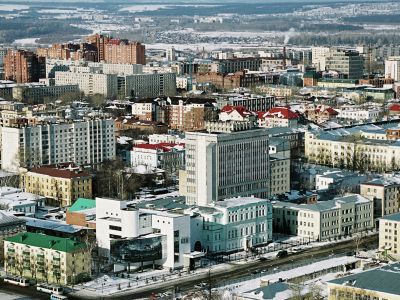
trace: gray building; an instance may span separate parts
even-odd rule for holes
[[[339,49],[331,49],[326,55],[326,70],[336,71],[343,74],[345,78],[352,79],[358,79],[362,78],[363,74],[363,57],[356,51],[347,50]]]

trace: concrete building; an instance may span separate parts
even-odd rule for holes
[[[53,283],[63,285],[79,282],[90,277],[91,269],[91,260],[85,244],[68,238],[62,238],[35,233],[30,233],[20,233],[14,236],[4,239],[4,268],[7,273],[36,280],[40,282]]]
[[[328,47],[313,47],[312,50],[312,64],[315,66],[317,71],[325,71],[326,67],[326,64],[325,59],[330,50],[330,48]]]
[[[192,250],[197,251],[206,251],[210,253],[226,253],[244,250],[248,251],[255,247],[266,244],[272,240],[272,204],[267,200],[250,197],[239,197],[217,202],[214,205],[206,207],[197,207],[189,208],[186,212],[191,214],[191,238]]]
[[[81,226],[94,229],[96,228],[96,200],[83,198],[79,198],[66,210],[66,220],[65,220],[67,224],[72,225]]]
[[[45,205],[45,197],[37,194],[26,192],[20,189],[11,187],[4,186],[0,188],[0,208],[12,212],[17,215],[30,216],[34,216],[38,209],[40,207]]]
[[[400,260],[400,213],[390,214],[379,219],[379,250],[381,253],[383,258],[391,260]]]
[[[87,172],[80,170],[80,168],[72,165],[73,164],[66,164],[64,165],[59,165],[36,167],[22,173],[20,179],[20,187],[27,192],[39,194],[45,196],[50,204],[61,207],[69,206],[73,204],[76,199],[81,198],[92,198],[92,176]]]
[[[228,198],[240,196],[246,196],[267,197],[269,190],[269,166],[268,137],[265,129],[254,129],[250,123],[242,122],[226,122],[216,123],[210,122],[206,128],[207,132],[186,132],[186,170],[187,200],[188,204],[194,204],[205,206],[214,202]]]
[[[299,205],[286,202],[273,202],[274,232],[278,232],[286,234],[294,235],[315,240],[320,240],[335,239],[344,236],[373,229],[374,228],[373,213],[373,202],[362,196],[355,194],[313,204]]]
[[[358,79],[362,78],[363,74],[363,58],[358,52],[354,51],[338,49],[331,49],[326,55],[325,61],[326,63],[326,70],[339,72],[339,73],[344,75],[345,78],[352,79]]]
[[[118,84],[117,75],[112,74],[108,74],[94,73],[87,70],[75,68],[67,72],[55,72],[55,86],[78,85],[80,91],[81,91],[87,95],[93,95],[98,94],[103,95],[106,97],[116,97],[118,93]]]
[[[328,292],[328,300],[355,299],[368,299],[391,300],[400,300],[400,289],[397,283],[400,279],[400,271],[399,273],[400,263],[396,263],[373,269],[332,280],[327,282]]]
[[[400,212],[400,178],[397,176],[384,176],[386,177],[373,179],[369,181],[360,184],[360,194],[368,198],[374,202],[374,217],[378,218]]]
[[[156,73],[154,74],[140,74],[130,75],[118,77],[118,93],[119,97],[147,98],[157,97],[162,96],[176,96],[176,73]]]
[[[359,185],[367,180],[367,176],[355,172],[351,172],[344,170],[329,170],[320,174],[316,174],[315,179],[315,188],[317,191],[330,190],[335,190],[339,192],[341,190],[345,192],[350,192],[355,190],[353,189],[358,189]]]
[[[5,211],[1,210],[0,213],[0,257],[3,261],[4,259],[4,239],[6,238],[25,231],[26,229],[25,222],[23,219],[16,217],[10,212]]]
[[[18,85],[13,88],[13,100],[23,101],[25,103],[38,104],[43,103],[47,100],[57,100],[61,96],[68,94],[72,94],[77,95],[79,92],[79,87],[77,84],[69,85],[58,85],[54,86],[38,85],[24,84],[26,85]]]
[[[396,82],[400,81],[400,56],[390,56],[385,62],[385,77],[388,77],[392,79]]]
[[[128,263],[135,265],[151,264],[155,263],[167,268],[173,269],[183,267],[184,263],[184,254],[190,253],[190,217],[186,215],[141,208],[137,208],[133,205],[128,205],[127,201],[114,199],[96,198],[96,236],[101,255],[109,258],[111,262]]]
[[[291,162],[290,158],[290,154],[287,156],[281,153],[276,153],[272,155],[270,151],[270,191],[269,196],[273,196],[283,194],[290,191],[290,162]]]
[[[130,42],[125,40],[115,39],[110,39],[104,47],[104,61],[108,63],[119,64],[139,64],[146,65],[145,50],[145,46],[138,42]]]
[[[353,120],[357,122],[368,121],[373,121],[377,120],[381,111],[380,109],[374,108],[362,109],[364,108],[350,107],[342,107],[335,110],[338,112],[337,118]]]
[[[298,125],[298,121],[300,117],[297,113],[293,112],[290,108],[286,107],[275,107],[270,109],[266,112],[260,111],[258,113],[258,123],[259,127],[265,128],[282,127],[295,127]]]
[[[115,159],[115,137],[114,120],[100,119],[93,119],[84,121],[60,123],[46,123],[22,127],[0,127],[1,131],[1,154],[2,168],[6,170],[15,171],[20,167],[25,167],[30,168],[34,166],[38,166],[71,162],[79,165],[92,164],[96,164],[108,159]]]
[[[220,94],[217,99],[217,104],[219,108],[221,108],[227,105],[234,106],[241,106],[245,108],[250,111],[267,111],[275,106],[275,100],[276,100],[274,96],[265,95],[247,94],[241,95],[243,94]]]

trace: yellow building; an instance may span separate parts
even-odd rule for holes
[[[63,285],[79,282],[89,277],[91,261],[89,252],[84,243],[75,241],[71,239],[50,236],[42,234],[26,232],[18,234],[12,237],[6,238],[4,242],[4,267],[6,273],[36,280],[39,282],[45,282]]]
[[[50,204],[63,207],[72,205],[75,200],[79,198],[92,198],[92,178],[90,174],[70,165],[58,165],[56,166],[47,166],[30,169],[30,170],[21,174],[20,187],[28,192],[45,196]]]
[[[396,213],[383,217],[379,220],[379,249],[382,254],[383,258],[391,260],[400,260],[400,213]]]

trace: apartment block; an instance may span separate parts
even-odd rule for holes
[[[390,260],[400,260],[400,213],[390,214],[379,219],[379,250],[381,253],[383,258]]]
[[[370,230],[374,228],[373,209],[373,202],[367,198],[356,194],[336,198],[332,200],[324,201],[313,204],[300,205],[286,202],[273,201],[274,232],[278,232],[316,240],[321,240],[334,239],[338,238],[359,232]]]
[[[13,50],[9,49],[4,59],[4,63],[5,79],[14,81],[18,83],[33,82],[38,82],[40,78],[45,78],[45,59],[38,56],[32,52],[28,51],[20,50]]]
[[[71,239],[57,237],[36,233],[25,232],[9,237],[4,240],[4,268],[7,273],[28,278],[34,279],[40,282],[53,283],[60,285],[74,284],[86,279],[90,276],[91,260],[85,244]]]
[[[377,218],[396,213],[400,212],[400,178],[397,176],[383,176],[385,177],[373,179],[364,183],[360,184],[360,194],[374,201],[374,217]]]
[[[64,163],[74,163],[78,165],[93,164],[97,164],[106,160],[115,158],[115,135],[114,120],[100,119],[91,119],[93,120],[59,123],[46,123],[28,126],[18,127],[0,127],[1,133],[1,141],[2,145],[1,149],[2,168],[6,170],[17,171],[19,167],[31,168],[35,166],[39,166]]]
[[[290,154],[287,156],[281,153],[277,153],[273,154],[270,153],[270,191],[269,196],[274,196],[283,194],[290,191],[290,164],[291,160],[290,158]]]
[[[79,94],[79,86],[75,84],[70,85],[58,85],[54,86],[38,85],[20,85],[13,87],[13,100],[23,101],[24,103],[39,104],[44,103],[44,99],[53,100],[57,100],[61,96],[68,94]]]
[[[49,203],[55,206],[63,207],[72,205],[78,198],[92,198],[92,177],[90,174],[71,164],[65,164],[63,165],[58,165],[38,167],[33,168],[21,174],[20,181],[20,187],[28,192],[42,195],[46,197]]]
[[[272,241],[272,205],[268,200],[250,197],[238,197],[216,202],[215,205],[206,207],[193,207],[184,212],[191,214],[191,242],[193,251],[206,251],[210,253],[226,253],[244,250],[248,251],[255,247],[267,244],[268,242]]]
[[[161,96],[176,96],[176,73],[156,73],[154,74],[139,74],[122,76],[118,77],[118,95],[123,98],[127,97],[140,98],[149,98]]]
[[[187,203],[204,206],[223,199],[241,196],[267,197],[269,190],[269,167],[268,136],[266,130],[252,128],[252,124],[244,122],[209,122],[206,126],[206,132],[186,132],[186,169]]]
[[[4,239],[24,231],[26,230],[26,225],[24,220],[20,218],[16,217],[10,212],[5,211],[1,210],[0,213],[0,257],[3,261],[4,259]]]
[[[104,46],[104,61],[108,63],[119,64],[139,64],[146,65],[145,52],[145,46],[138,42],[130,42],[126,40],[114,39],[110,39]]]

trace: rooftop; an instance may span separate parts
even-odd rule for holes
[[[88,209],[95,208],[96,206],[96,200],[92,199],[82,198],[78,198],[74,203],[68,210],[70,212],[75,212]]]
[[[76,167],[71,164],[64,164],[62,165],[51,165],[33,168],[29,170],[29,172],[34,173],[45,175],[53,177],[69,179],[84,177],[88,177],[91,176],[88,172],[79,170],[80,169]]]
[[[395,221],[400,222],[400,213],[397,213],[393,214],[384,216],[381,218],[382,220]]]
[[[400,295],[400,285],[398,284],[400,281],[400,263],[395,263],[376,269],[370,270],[360,273],[336,279],[330,281],[327,283],[338,285],[345,286],[384,293],[394,295]]]
[[[20,233],[14,236],[4,239],[9,242],[23,244],[35,247],[50,249],[63,252],[73,252],[77,250],[84,249],[86,244],[78,242],[68,238],[63,238],[46,235],[43,234],[26,232],[27,233]]]

